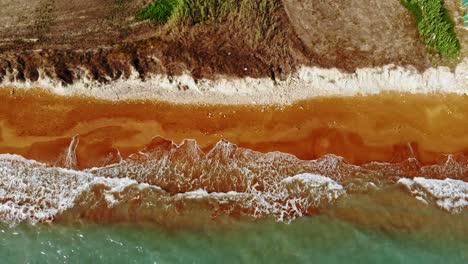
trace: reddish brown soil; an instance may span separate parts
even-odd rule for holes
[[[254,28],[242,28],[232,19],[219,24],[201,24],[193,26],[162,26],[149,22],[139,22],[133,17],[143,1],[122,1],[126,4],[118,4],[114,1],[88,0],[69,5],[62,1],[36,1],[19,1],[3,10],[5,26],[0,26],[0,82],[9,72],[18,71],[7,78],[21,80],[37,80],[40,67],[48,77],[61,80],[65,85],[83,77],[78,68],[84,68],[89,70],[91,78],[102,82],[123,77],[128,77],[131,69],[135,69],[143,80],[148,73],[160,73],[172,75],[190,72],[197,78],[212,78],[220,73],[224,75],[260,77],[269,76],[275,78],[293,70],[298,65],[307,63],[306,51],[290,26],[283,8],[278,8],[273,12],[278,26],[274,34],[267,38],[257,40],[252,36],[256,33]],[[36,15],[26,16],[23,12]],[[29,9],[21,9],[26,4]],[[0,6],[9,4],[0,2]],[[68,19],[78,17],[83,19]]]
[[[315,65],[323,67],[335,67],[350,71],[360,67],[379,66],[391,63],[402,65],[412,65],[420,69],[430,66],[423,46],[419,41],[411,15],[395,1],[385,2],[375,0],[371,2],[358,0],[338,1],[314,1],[313,6],[307,1],[278,1],[278,6],[272,13],[275,23],[273,33],[257,38],[255,27],[241,26],[234,18],[215,24],[198,24],[194,26],[162,26],[149,22],[136,21],[134,15],[146,1],[94,0],[67,1],[63,0],[22,0],[13,2],[2,0],[0,6],[0,80],[37,80],[40,68],[50,78],[61,80],[66,85],[86,74],[92,79],[105,82],[122,77],[127,77],[134,68],[142,80],[150,73],[160,73],[172,75],[189,72],[197,78],[213,78],[218,75],[282,78],[302,65]],[[83,73],[80,68],[88,69],[88,73]]]

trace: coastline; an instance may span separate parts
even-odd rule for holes
[[[468,73],[468,25],[463,24],[464,9],[460,7],[460,0],[348,1],[280,0],[112,0],[25,0],[0,2],[0,52],[0,255],[7,263],[49,262],[156,263],[468,263]],[[163,12],[171,19],[162,22],[156,13],[142,19],[142,11]]]
[[[283,81],[270,78],[254,78],[248,77],[236,78],[221,75],[212,79],[195,79],[189,74],[185,74],[174,76],[156,74],[149,76],[143,82],[134,68],[129,78],[124,78],[106,83],[91,80],[88,73],[84,69],[75,83],[68,85],[63,85],[59,79],[55,80],[47,77],[39,71],[39,77],[37,81],[17,81],[14,72],[8,73],[4,81],[0,84],[0,88],[19,89],[39,88],[63,96],[81,96],[113,101],[138,100],[154,100],[179,104],[266,105],[290,105],[296,102],[316,97],[331,96],[348,96],[377,94],[383,92],[397,92],[417,94],[444,93],[462,95],[468,95],[468,58],[464,58],[453,71],[446,67],[430,68],[421,73],[411,66],[405,67],[390,65],[381,67],[357,69],[354,73],[347,73],[335,68],[328,69],[303,66],[293,74],[289,74]]]
[[[413,177],[408,178],[403,175],[381,177],[373,163],[359,167],[347,164],[335,156],[328,156],[318,160],[298,161],[286,154],[272,153],[265,155],[263,160],[271,162],[269,166],[257,161],[238,160],[239,154],[229,159],[219,149],[206,154],[207,159],[198,161],[204,173],[192,178],[179,173],[177,163],[184,161],[173,158],[158,160],[155,151],[143,151],[126,160],[107,166],[85,170],[77,170],[55,167],[16,155],[0,154],[0,178],[9,187],[7,192],[0,193],[0,198],[7,201],[0,206],[0,222],[13,226],[26,221],[32,223],[75,223],[79,219],[100,223],[148,222],[164,225],[183,225],[189,216],[200,216],[210,212],[218,217],[224,215],[248,217],[252,220],[273,217],[280,222],[290,223],[305,216],[320,215],[332,215],[360,224],[382,224],[390,222],[398,228],[408,224],[416,228],[425,217],[410,214],[403,208],[411,208],[419,212],[431,211],[436,218],[427,223],[432,224],[452,216],[466,217],[468,205],[468,183],[462,180]],[[392,217],[376,215],[361,205],[363,196],[368,196],[377,206],[389,198],[400,202],[391,213]],[[256,170],[243,174],[235,173],[240,168],[247,168],[249,164],[256,164]],[[438,170],[444,166],[426,166],[426,170]],[[214,177],[218,170],[227,173]],[[232,162],[222,163],[223,156]],[[284,165],[291,167],[285,171]],[[189,174],[197,173],[197,168]]]

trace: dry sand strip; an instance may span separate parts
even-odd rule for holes
[[[41,74],[38,81],[30,82],[14,81],[15,73],[11,73],[12,78],[7,78],[0,86],[4,88],[22,89],[39,88],[51,91],[56,94],[67,96],[85,96],[114,101],[125,100],[154,100],[185,104],[265,104],[287,105],[298,101],[320,96],[347,96],[373,94],[388,91],[394,91],[420,94],[435,93],[446,93],[464,95],[468,95],[468,58],[466,58],[452,71],[446,67],[430,68],[422,73],[411,67],[402,67],[391,65],[383,67],[358,69],[353,73],[345,73],[337,69],[326,69],[314,67],[303,67],[283,80],[275,81],[269,78],[236,78],[220,76],[212,80],[203,79],[198,81],[188,74],[176,76],[158,75],[151,75],[145,82],[139,79],[136,72],[129,79],[122,79],[104,84],[87,79],[81,79],[71,85],[63,86],[60,81],[52,80]],[[81,76],[88,76],[85,72]]]

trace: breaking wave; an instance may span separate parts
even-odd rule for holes
[[[370,190],[378,190],[386,186],[396,186],[425,203],[433,205],[450,212],[460,212],[468,206],[468,162],[464,156],[449,156],[439,164],[422,167],[416,159],[410,159],[401,163],[372,163],[360,166],[348,164],[340,157],[328,155],[317,160],[305,161],[285,153],[275,152],[266,154],[238,147],[226,141],[221,141],[208,152],[203,152],[194,140],[185,140],[181,145],[156,137],[146,148],[117,163],[102,167],[79,171],[73,168],[77,140],[73,140],[63,159],[67,169],[36,162],[16,155],[0,155],[0,221],[15,224],[23,221],[38,222],[51,222],[70,213],[79,218],[98,220],[118,218],[124,215],[127,220],[135,221],[139,219],[153,220],[176,215],[198,208],[209,211],[213,217],[223,214],[235,216],[244,215],[255,217],[275,216],[279,221],[289,222],[304,215],[314,214],[355,193],[364,193]]]
[[[411,179],[403,178],[398,181],[398,183],[406,187],[411,194],[424,203],[429,204],[429,203],[434,204],[444,210],[456,213],[461,211],[466,207],[468,207],[468,183],[463,181],[450,179],[440,180],[432,179],[428,179],[417,177],[418,178]]]

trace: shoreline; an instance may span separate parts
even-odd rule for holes
[[[350,167],[355,170],[353,179],[335,174],[324,162],[332,165],[337,158],[331,156],[318,160],[302,161],[309,164],[305,173],[297,173],[296,170],[284,171],[279,167],[281,162],[270,168],[262,167],[261,163],[256,163],[258,171],[253,171],[251,175],[235,175],[243,181],[223,181],[223,185],[211,177],[201,182],[193,178],[188,179],[164,174],[163,168],[154,167],[150,165],[152,158],[149,152],[142,152],[135,158],[106,166],[87,170],[78,170],[52,166],[17,155],[0,154],[0,178],[10,186],[7,192],[1,193],[1,198],[9,201],[0,207],[0,222],[13,226],[23,222],[37,223],[70,222],[80,219],[98,223],[104,221],[126,222],[130,219],[136,223],[150,219],[159,224],[165,224],[164,218],[159,215],[177,215],[179,220],[194,213],[193,208],[205,212],[215,212],[218,216],[235,214],[254,219],[263,219],[273,216],[278,222],[290,223],[305,216],[324,214],[336,215],[340,218],[353,221],[358,223],[363,221],[355,218],[357,214],[363,214],[376,223],[390,221],[398,225],[399,219],[394,222],[389,218],[375,217],[363,208],[353,212],[347,209],[351,205],[358,205],[363,195],[376,199],[377,203],[386,200],[385,196],[390,195],[411,208],[440,214],[464,216],[468,205],[468,183],[465,179],[439,178],[397,175],[393,177],[361,177],[358,171],[364,172],[371,164],[361,167]],[[416,225],[421,220],[404,212],[399,212],[395,215],[404,215]],[[253,185],[253,179],[257,179],[265,189],[260,191]],[[141,203],[132,203],[131,198],[138,194]],[[220,165],[218,161],[214,161],[215,167],[232,166],[233,164]],[[186,204],[188,211],[177,207],[178,203]],[[266,177],[262,170],[273,170]],[[269,159],[274,159],[277,154],[271,153]],[[44,190],[39,192],[30,191],[38,188]],[[229,206],[217,208],[216,204]],[[19,170],[19,174],[11,173],[15,170]],[[321,168],[317,171],[313,171],[316,166]],[[143,175],[151,172],[151,177]],[[126,211],[129,205],[133,210]],[[140,211],[141,208],[152,209]]]
[[[303,66],[296,72],[287,76],[284,80],[275,80],[271,78],[236,78],[225,76],[219,76],[213,80],[207,79],[198,80],[187,74],[175,76],[163,75],[151,75],[143,82],[134,68],[130,78],[102,83],[90,79],[87,71],[83,70],[78,81],[70,85],[65,86],[58,80],[53,80],[47,77],[40,70],[38,80],[34,82],[28,81],[18,81],[14,78],[15,73],[9,73],[0,85],[0,89],[10,88],[17,89],[27,89],[36,88],[43,89],[62,96],[80,96],[113,101],[142,100],[151,100],[183,104],[247,105],[290,105],[300,101],[316,97],[333,96],[373,95],[383,92],[398,92],[418,94],[444,93],[462,95],[468,95],[468,58],[464,58],[452,72],[448,67],[431,68],[421,73],[411,66],[405,67],[390,65],[382,67],[356,69],[355,73],[345,73],[335,68],[329,69]]]

